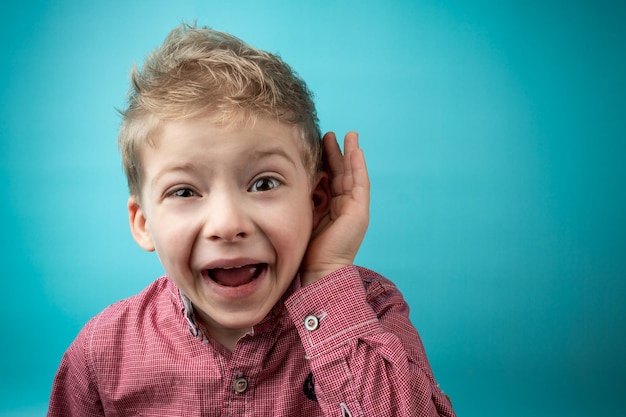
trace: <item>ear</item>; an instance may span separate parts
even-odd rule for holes
[[[154,251],[155,247],[150,233],[146,217],[136,197],[131,196],[128,201],[127,207],[128,205],[129,220],[131,232],[132,235],[137,244],[143,249],[150,252]]]
[[[321,172],[318,176],[317,180],[312,190],[311,195],[313,206],[313,230],[315,230],[321,221],[328,213],[330,209],[331,193],[329,175],[325,172]]]

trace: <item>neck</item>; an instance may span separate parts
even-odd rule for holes
[[[238,340],[246,334],[250,332],[250,329],[236,329],[214,328],[209,328],[208,331],[209,335],[225,347],[228,351],[232,352],[237,344]]]

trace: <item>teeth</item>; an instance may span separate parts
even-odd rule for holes
[[[239,267],[222,267],[218,268],[214,268],[208,269],[208,271],[217,270],[231,270],[241,268]]]

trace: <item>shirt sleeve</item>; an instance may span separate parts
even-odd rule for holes
[[[92,373],[89,365],[88,356],[89,341],[93,319],[81,331],[65,353],[62,359],[53,383],[47,416],[52,417],[101,417],[105,416],[98,393],[96,384],[92,377]]]
[[[419,335],[410,321],[408,306],[396,286],[390,281],[367,269],[351,266],[340,269],[314,283],[299,289],[286,302],[286,307],[297,329],[312,369],[316,396],[325,416],[357,416],[452,417],[456,416],[449,401],[436,384]]]

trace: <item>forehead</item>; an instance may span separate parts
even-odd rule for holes
[[[151,165],[155,158],[161,163],[167,160],[178,160],[186,158],[191,160],[204,157],[220,160],[227,159],[231,156],[239,157],[262,156],[277,154],[304,163],[306,146],[302,131],[297,125],[286,124],[272,119],[259,117],[245,122],[226,123],[213,117],[200,117],[191,119],[162,121],[140,153],[143,166]]]

